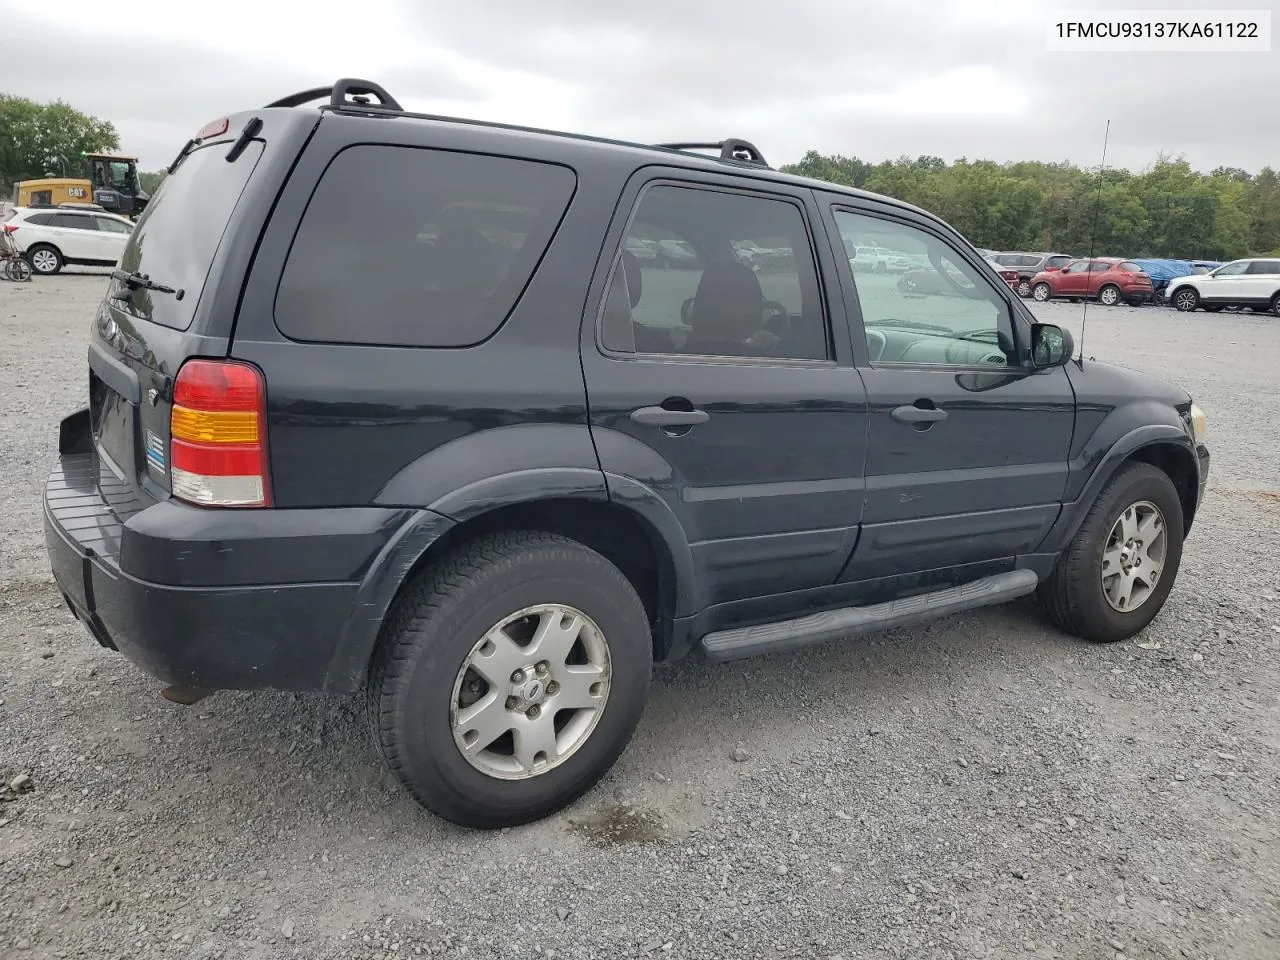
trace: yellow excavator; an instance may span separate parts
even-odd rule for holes
[[[90,179],[62,178],[51,177],[17,182],[14,186],[13,202],[16,207],[53,207],[65,205],[81,205],[99,207],[109,212],[136,219],[145,207],[149,197],[142,188],[138,178],[136,157],[113,153],[86,152],[81,155],[87,161],[90,173]]]

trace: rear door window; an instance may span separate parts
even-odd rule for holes
[[[313,342],[436,347],[468,347],[490,337],[508,317],[550,242],[575,190],[576,176],[569,168],[544,162],[412,147],[360,145],[342,150],[325,171],[303,217],[284,268],[275,303],[276,325],[290,339]],[[682,251],[664,248],[661,254],[678,260]]]
[[[96,230],[97,226],[93,217],[83,215],[69,214],[56,214],[56,226],[67,229],[88,230]]]

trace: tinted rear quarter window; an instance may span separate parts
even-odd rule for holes
[[[1247,273],[1252,274],[1272,275],[1280,273],[1280,260],[1260,260],[1250,264]]]
[[[49,227],[54,225],[56,215],[48,213],[39,213],[31,215],[26,218],[27,222],[33,225],[40,226]]]
[[[573,194],[577,178],[569,168],[543,162],[412,147],[361,145],[342,150],[325,171],[308,205],[285,264],[275,303],[276,326],[290,339],[315,342],[432,347],[472,346],[493,334],[509,315],[551,240]]]
[[[1125,272],[1136,273],[1143,272],[1142,267],[1136,263],[1130,262],[1122,262],[1117,267],[1118,270]]]

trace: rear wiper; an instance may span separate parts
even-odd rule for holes
[[[182,300],[185,295],[185,289],[176,289],[156,282],[150,279],[149,275],[136,272],[131,273],[116,269],[112,272],[111,277],[124,283],[127,289],[118,292],[112,295],[113,299],[124,300],[130,300],[134,291],[139,288],[174,295],[176,300]]]

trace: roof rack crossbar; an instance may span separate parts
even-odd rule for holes
[[[331,86],[313,88],[287,96],[268,104],[267,108],[282,107],[299,107],[309,103],[327,99],[329,109],[353,108],[401,113],[404,108],[384,89],[374,82],[353,78],[342,78]],[[376,105],[370,102],[370,96],[378,98]]]
[[[711,149],[718,150],[720,159],[731,161],[745,162],[755,165],[767,167],[768,165],[759,149],[749,141],[737,138],[729,138],[719,142],[695,142],[661,143],[656,145],[666,149],[686,151]]]

